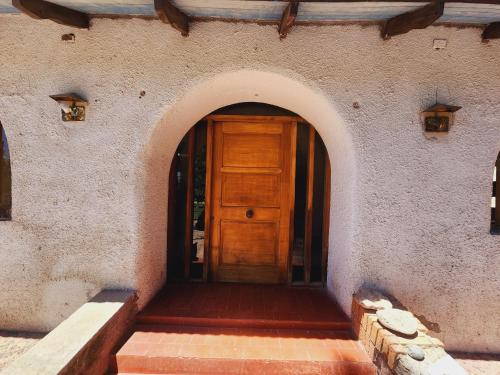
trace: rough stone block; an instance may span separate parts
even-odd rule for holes
[[[377,338],[381,331],[383,331],[383,327],[378,322],[374,322],[372,325],[372,327],[370,333],[370,342],[375,346],[376,346]]]
[[[393,344],[388,347],[387,356],[387,361],[389,368],[393,369],[395,366],[399,356],[406,355],[407,350],[405,346],[403,345],[397,344]]]
[[[392,308],[392,304],[388,298],[380,292],[374,289],[368,288],[361,288],[354,296],[354,298],[358,304],[364,308],[373,310],[388,309]]]

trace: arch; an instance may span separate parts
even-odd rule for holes
[[[11,178],[10,155],[9,148],[5,132],[0,122],[0,220],[10,220],[11,218],[12,199],[11,196]]]
[[[165,282],[168,179],[169,170],[174,152],[185,133],[199,120],[216,109],[233,104],[245,102],[257,102],[269,104],[289,110],[297,114],[313,125],[325,143],[332,170],[329,251],[328,288],[336,297],[345,311],[349,311],[352,293],[357,285],[353,277],[354,258],[351,251],[353,228],[353,194],[355,187],[356,170],[351,136],[334,106],[319,89],[315,89],[298,79],[293,79],[277,73],[249,70],[240,70],[218,75],[198,83],[168,108],[161,119],[152,130],[144,150],[144,163],[143,204],[141,208],[140,225],[141,240],[136,265],[136,277],[140,305],[146,302]]]

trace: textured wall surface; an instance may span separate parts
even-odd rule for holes
[[[500,42],[480,43],[480,28],[429,27],[383,42],[376,26],[321,26],[297,27],[281,42],[274,26],[214,22],[193,24],[188,39],[158,21],[93,19],[91,29],[82,31],[17,15],[0,15],[0,118],[9,139],[13,177],[13,221],[0,223],[0,329],[50,330],[103,288],[138,288],[140,305],[146,303],[165,280],[167,172],[172,155],[184,132],[202,116],[219,106],[250,99],[283,106],[304,116],[320,131],[332,159],[332,197],[329,288],[347,312],[352,294],[361,284],[375,285],[400,299],[404,305],[434,326],[450,350],[500,351],[500,237],[489,235],[489,210],[493,165],[500,147]],[[463,106],[449,134],[433,136],[423,133],[419,113],[436,99],[436,90],[440,101]],[[75,91],[90,101],[85,123],[62,123],[58,105],[47,95]],[[434,38],[448,39],[447,49],[438,52],[432,49]],[[61,42],[61,35],[72,31],[76,36],[76,43]]]

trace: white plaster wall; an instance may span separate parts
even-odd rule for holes
[[[158,21],[94,19],[90,31],[80,31],[23,16],[0,15],[0,118],[10,142],[13,179],[13,222],[0,222],[0,328],[49,330],[104,287],[138,288],[143,305],[165,281],[167,171],[174,149],[184,132],[200,117],[218,106],[253,99],[282,106],[303,116],[319,129],[332,158],[332,226],[330,242],[329,288],[347,312],[351,294],[361,283],[373,284],[393,294],[411,310],[439,326],[439,335],[451,350],[500,351],[500,271],[500,237],[488,235],[492,168],[500,147],[500,42],[481,43],[479,28],[430,27],[382,42],[377,27],[345,26],[297,27],[281,42],[273,26],[211,22],[193,24],[191,35],[186,39]],[[440,101],[463,106],[450,133],[436,138],[424,135],[418,113],[434,102],[437,87]],[[58,107],[47,95],[76,90],[91,101],[85,123],[62,123]],[[434,38],[448,38],[448,48],[442,52],[431,49]],[[59,37],[68,31],[77,34],[75,44],[64,44]],[[353,109],[354,100],[361,108]]]

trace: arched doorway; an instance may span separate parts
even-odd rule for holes
[[[330,181],[330,164],[325,145],[313,126],[293,112],[275,106],[254,102],[247,102],[223,107],[206,116],[188,131],[178,146],[172,162],[169,177],[168,258],[168,276],[170,280],[187,279],[231,282],[317,284],[326,282],[329,235]]]
[[[352,137],[331,99],[316,86],[291,72],[282,73],[245,69],[223,73],[217,73],[193,84],[169,103],[144,142],[141,167],[137,172],[139,183],[137,190],[139,205],[137,252],[134,257],[136,275],[134,287],[138,290],[139,306],[144,306],[166,283],[167,243],[167,221],[169,187],[168,180],[169,170],[177,147],[185,134],[200,119],[218,109],[232,104],[256,101],[273,105],[292,111],[314,126],[324,142],[330,158],[332,174],[336,177],[331,179],[331,204],[328,252],[327,286],[345,311],[351,310],[352,294],[360,285],[359,260],[353,250],[356,216],[354,204],[357,187],[357,171]]]

